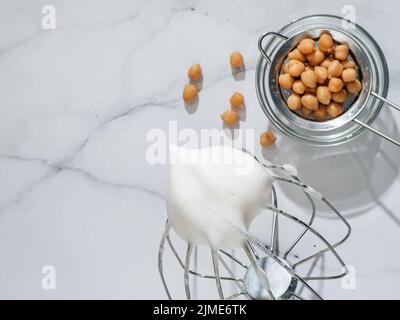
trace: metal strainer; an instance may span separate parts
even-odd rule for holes
[[[315,145],[325,146],[341,144],[358,136],[367,129],[400,147],[400,142],[379,131],[371,126],[382,106],[387,104],[400,112],[400,106],[386,99],[389,83],[388,70],[385,58],[379,46],[368,32],[358,25],[352,24],[344,29],[342,17],[327,15],[312,15],[294,21],[277,32],[267,32],[259,38],[258,46],[262,54],[258,62],[256,73],[256,90],[262,108],[271,122],[283,133],[300,141]],[[304,38],[317,38],[324,32],[330,33],[335,40],[348,45],[353,59],[358,66],[359,77],[362,84],[362,90],[353,103],[346,108],[344,113],[336,118],[321,122],[305,119],[288,109],[278,83],[278,78],[283,64],[289,52]],[[263,46],[263,42],[266,37],[271,37],[267,44]]]

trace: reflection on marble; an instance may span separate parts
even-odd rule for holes
[[[123,0],[114,1],[102,0],[47,0],[23,1],[1,0],[0,8],[0,298],[165,298],[156,268],[156,253],[166,214],[163,196],[167,178],[166,165],[152,166],[146,160],[146,134],[150,128],[167,129],[169,120],[177,120],[181,128],[222,128],[218,115],[227,107],[228,98],[233,91],[242,91],[246,98],[246,120],[240,123],[241,129],[252,128],[258,133],[270,126],[258,104],[254,86],[254,69],[259,56],[256,41],[261,32],[277,29],[295,18],[314,13],[341,14],[342,5],[353,4],[357,11],[357,19],[380,43],[389,63],[391,74],[390,98],[400,101],[400,67],[397,62],[400,48],[395,40],[400,36],[399,20],[393,19],[399,4],[395,1],[339,1],[322,3],[316,0],[272,2],[261,1]],[[279,135],[277,146],[269,150],[255,149],[259,156],[273,161],[296,164],[304,181],[321,189],[348,214],[353,230],[350,240],[339,250],[345,261],[357,269],[357,289],[345,291],[337,280],[323,286],[323,295],[327,298],[399,298],[400,270],[400,246],[399,150],[366,133],[362,138],[340,148],[323,150],[302,146]],[[198,107],[191,115],[180,99],[188,66],[196,61],[202,64],[204,76]],[[245,79],[233,79],[227,56],[234,50],[242,52],[246,61]],[[41,9],[46,3],[56,7],[57,25],[56,30],[43,30],[41,26]],[[57,290],[44,290],[41,285],[43,265],[54,265],[57,272]],[[375,124],[388,131],[400,122],[400,116],[384,109],[382,119]],[[291,200],[291,192],[281,192],[289,208],[303,205]],[[180,269],[170,276],[177,288],[181,279]],[[323,225],[332,221],[324,218]],[[213,290],[209,297],[217,297]]]

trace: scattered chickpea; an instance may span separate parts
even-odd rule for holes
[[[308,70],[306,71],[304,71],[301,75],[301,79],[306,86],[310,88],[314,88],[316,87],[318,78],[314,71]]]
[[[265,147],[269,147],[273,145],[276,141],[276,137],[274,133],[270,131],[266,131],[268,132],[263,132],[260,136],[260,142],[261,146]]]
[[[306,55],[311,53],[313,52],[315,47],[315,43],[314,40],[310,39],[305,39],[301,40],[297,48],[298,48],[300,52]]]
[[[303,62],[305,62],[305,58],[306,59],[303,53],[301,53],[299,49],[296,48],[288,54],[288,59],[291,60],[295,60]]]
[[[202,70],[200,64],[195,64],[191,66],[188,71],[188,75],[189,79],[193,81],[199,81],[202,75]]]
[[[334,44],[333,40],[331,36],[331,35],[325,33],[321,35],[318,42],[318,46],[321,51],[326,52],[331,52],[333,48]]]
[[[315,50],[315,51],[311,53],[306,56],[307,62],[308,60],[310,64],[314,66],[319,64],[324,60],[325,56],[325,55],[322,51],[318,50]]]
[[[347,83],[346,87],[347,87],[348,92],[352,94],[356,94],[360,92],[362,87],[361,82],[357,79],[353,82]]]
[[[347,83],[350,82],[354,82],[356,80],[357,74],[355,69],[350,68],[348,69],[343,70],[342,75],[342,80]]]
[[[343,69],[343,65],[337,60],[335,60],[331,62],[328,68],[328,75],[331,77],[340,77],[342,73]]]
[[[187,103],[194,101],[197,97],[198,95],[198,91],[196,86],[192,84],[186,84],[183,91],[183,100]]]
[[[299,94],[303,94],[305,92],[306,88],[306,87],[302,81],[301,80],[297,80],[293,82],[292,89],[295,93]]]
[[[342,90],[343,86],[343,81],[341,79],[337,78],[334,78],[330,79],[328,87],[329,87],[329,89],[332,93],[336,93]]]
[[[301,108],[302,105],[301,98],[298,94],[294,93],[290,95],[287,100],[287,104],[290,110],[295,111]]]
[[[344,89],[341,90],[341,91],[332,94],[332,99],[334,102],[341,103],[345,102],[347,98],[347,91]]]
[[[230,56],[230,63],[233,68],[239,68],[243,67],[244,63],[244,60],[242,55],[238,52],[233,52]]]
[[[237,112],[230,110],[226,110],[228,111],[224,111],[220,116],[221,119],[226,125],[233,126],[237,124],[239,119],[239,116]]]
[[[342,114],[343,110],[342,105],[336,102],[332,102],[327,106],[326,110],[329,116],[333,118],[335,118],[341,114]]]
[[[304,73],[305,67],[305,65],[301,62],[297,62],[299,63],[294,63],[288,66],[288,72],[291,76],[296,77],[300,76],[303,71]],[[296,60],[291,60],[294,61],[298,61]]]
[[[230,98],[230,102],[232,107],[243,107],[244,105],[244,96],[239,92],[235,92]]]
[[[325,105],[328,105],[332,98],[332,95],[328,87],[326,86],[319,86],[317,89],[317,98],[319,102]]]
[[[349,52],[349,47],[346,45],[340,45],[335,48],[335,58],[339,60],[346,60],[348,58]]]
[[[313,116],[316,121],[325,121],[327,117],[327,107],[324,105],[320,104],[317,110],[314,111]]]
[[[284,89],[290,89],[292,87],[294,80],[294,79],[290,74],[286,73],[287,74],[281,74],[278,79],[280,87]]]
[[[312,111],[317,110],[318,106],[318,100],[316,96],[312,94],[307,93],[301,97],[301,102],[304,107]]]

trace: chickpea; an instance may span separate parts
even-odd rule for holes
[[[198,96],[198,91],[196,86],[192,84],[186,84],[183,91],[183,99],[186,103],[193,102]]]
[[[189,79],[193,81],[199,81],[202,75],[202,70],[200,64],[195,64],[191,66],[188,71],[188,75]]]
[[[311,53],[313,52],[315,47],[315,43],[314,40],[310,39],[305,39],[301,40],[297,48],[298,48],[300,52],[306,55]]]
[[[350,69],[345,69],[342,73],[342,80],[345,82],[354,82],[356,79],[357,73],[356,75],[356,70],[349,68]]]
[[[297,60],[290,60],[289,62],[284,65],[282,69],[283,73],[289,73],[289,68],[293,66],[295,64],[303,63]]]
[[[318,82],[320,82],[319,80],[323,81],[327,80],[328,76],[328,70],[325,68],[320,66],[316,66],[314,69],[314,71],[318,78]]]
[[[319,86],[317,89],[317,98],[319,102],[325,105],[328,105],[331,100],[332,96],[332,95],[328,87],[326,86]]]
[[[287,64],[284,64],[282,68],[282,72],[285,74],[288,73],[289,65],[289,63],[285,63]]]
[[[304,107],[301,107],[300,112],[303,117],[308,118],[312,115],[313,111],[308,109]]]
[[[312,66],[313,65],[317,65],[321,63],[325,58],[325,54],[321,51],[319,50],[315,50],[315,51],[307,55],[306,58]]]
[[[345,102],[347,98],[347,91],[344,89],[341,90],[341,91],[332,94],[332,99],[334,102],[341,103]]]
[[[346,45],[340,45],[335,48],[335,58],[339,60],[346,60],[348,58],[349,52],[349,47]]]
[[[308,70],[309,71],[304,71],[301,75],[301,79],[306,86],[310,88],[315,88],[317,83],[318,78],[314,71]]]
[[[306,93],[308,94],[303,95],[301,99],[301,102],[304,107],[308,109],[313,111],[318,109],[318,100],[316,96],[312,94]]]
[[[346,60],[341,61],[342,65],[343,65],[344,69],[353,68],[351,69],[356,69],[356,64],[354,63],[356,62],[350,61],[346,59]]]
[[[286,89],[290,89],[292,87],[294,80],[294,79],[291,75],[287,73],[288,74],[281,74],[278,79],[279,84],[281,88]]]
[[[330,34],[325,33],[321,35],[318,42],[318,46],[321,51],[326,52],[331,52],[333,48],[334,44],[333,40]]]
[[[328,86],[330,91],[333,93],[336,93],[342,90],[343,86],[343,81],[341,79],[337,78],[333,77],[335,78],[330,79]]]
[[[230,56],[230,63],[233,69],[234,67],[235,69],[243,67],[244,63],[244,60],[242,55],[238,52],[233,52]]]
[[[287,104],[290,110],[295,111],[302,107],[301,97],[298,94],[294,93],[290,95],[287,100]]]
[[[301,80],[298,80],[294,81],[294,82],[292,86],[292,90],[297,94],[303,94],[305,92],[306,88],[306,87],[302,81]]]
[[[296,48],[288,54],[288,59],[291,60],[297,60],[303,62],[305,62],[305,58],[304,54],[300,52],[300,50]]]
[[[335,60],[331,62],[328,68],[328,75],[331,77],[340,77],[342,73],[343,69],[343,65],[337,60]]]
[[[265,147],[269,147],[273,145],[276,141],[276,137],[274,133],[270,131],[266,131],[268,132],[263,132],[260,136],[260,142],[261,146]]]
[[[336,102],[332,102],[327,106],[326,110],[329,116],[333,118],[335,118],[341,114],[342,114],[343,110],[342,105]]]
[[[297,62],[299,63],[294,63],[290,65],[289,65],[288,69],[288,73],[294,77],[296,77],[300,76],[303,71],[305,70],[305,65],[301,62]],[[296,60],[291,60],[294,61],[298,61]]]
[[[313,116],[316,121],[325,121],[327,117],[327,109],[325,105],[322,105],[320,104],[317,110],[314,111]]]
[[[331,62],[335,60],[331,57],[329,57],[324,60],[323,61],[320,65],[320,66],[325,68],[328,69]]]
[[[239,92],[234,92],[232,96],[230,98],[230,102],[232,107],[243,107],[244,105],[244,96]]]
[[[220,116],[221,120],[223,121],[225,125],[232,126],[233,126],[237,124],[239,119],[239,116],[237,112],[230,110],[226,110],[228,111],[224,111]]]
[[[360,81],[357,79],[353,82],[347,83],[346,87],[347,87],[348,92],[352,94],[358,94],[361,90],[362,86]]]

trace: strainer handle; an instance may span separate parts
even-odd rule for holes
[[[259,50],[266,60],[270,63],[271,63],[271,59],[270,58],[267,54],[262,45],[262,43],[265,37],[270,36],[274,36],[279,37],[286,40],[289,38],[285,36],[276,32],[267,32],[260,36],[258,42],[258,46]]]
[[[353,119],[353,121],[367,129],[375,134],[376,134],[386,140],[400,147],[400,141],[398,141],[392,138],[378,130],[363,122],[357,119]],[[390,101],[385,98],[374,92],[371,92],[371,95],[377,98],[382,101],[386,104],[395,109],[400,112],[400,106]]]

